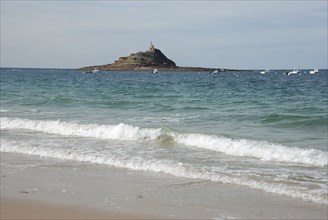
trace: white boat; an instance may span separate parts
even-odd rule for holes
[[[319,72],[319,70],[318,69],[314,69],[309,72],[311,74],[315,74]]]
[[[153,72],[154,74],[158,73],[158,69],[154,69]]]
[[[292,75],[297,74],[301,71],[298,69],[293,69],[293,70],[288,72],[286,75]]]
[[[218,72],[218,70],[215,70],[210,73],[211,74],[217,74]]]
[[[264,70],[259,73],[264,74],[265,74],[269,72],[269,70]]]
[[[100,71],[98,69],[94,69],[92,72],[92,73],[96,73]]]

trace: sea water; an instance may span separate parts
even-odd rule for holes
[[[156,75],[149,72],[109,72],[85,73],[81,71],[65,69],[23,69],[1,68],[1,152],[36,156],[58,160],[113,167],[156,173],[163,173],[178,177],[244,186],[276,195],[280,195],[322,204],[327,204],[328,161],[327,157],[328,83],[328,70],[321,70],[315,75],[309,74],[309,70],[303,70],[297,75],[285,75],[286,70],[272,70],[264,75],[257,71],[221,72],[216,74],[160,72]]]

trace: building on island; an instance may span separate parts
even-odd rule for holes
[[[152,41],[150,45],[150,50],[151,52],[155,52],[155,48],[153,44],[152,45]]]

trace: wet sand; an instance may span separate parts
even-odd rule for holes
[[[66,161],[60,161],[47,158],[7,153],[1,153],[1,219],[19,218],[47,219],[84,219],[163,219],[173,218],[182,219],[313,219],[327,219],[328,206],[285,196],[276,195],[243,187],[206,181],[194,180],[179,178],[160,173],[145,172],[114,168],[109,166],[104,166]]]
[[[1,198],[1,210],[0,218],[3,219],[146,219],[151,217],[146,216],[136,215],[130,215],[122,213],[106,212],[102,210],[98,210],[80,206],[54,203],[47,202],[28,199],[8,198]]]

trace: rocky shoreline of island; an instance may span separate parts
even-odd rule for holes
[[[159,49],[155,48],[152,42],[148,51],[142,52],[133,53],[125,57],[121,57],[115,61],[111,64],[97,65],[83,67],[76,69],[83,71],[118,71],[128,71],[145,72],[143,71],[152,72],[202,72],[215,73],[220,72],[243,71],[235,69],[215,68],[193,67],[181,67],[176,65],[175,62],[165,56]]]
[[[110,67],[110,65],[94,65],[96,66],[91,66],[79,68],[76,70],[86,71],[90,71],[91,72],[95,70],[104,71],[125,71],[146,72],[154,72],[152,71],[156,70],[159,72],[205,72],[210,73],[225,72],[229,72],[244,71],[242,70],[232,69],[214,68],[194,67],[179,67],[179,66],[172,68],[163,68],[154,66],[150,67]]]

